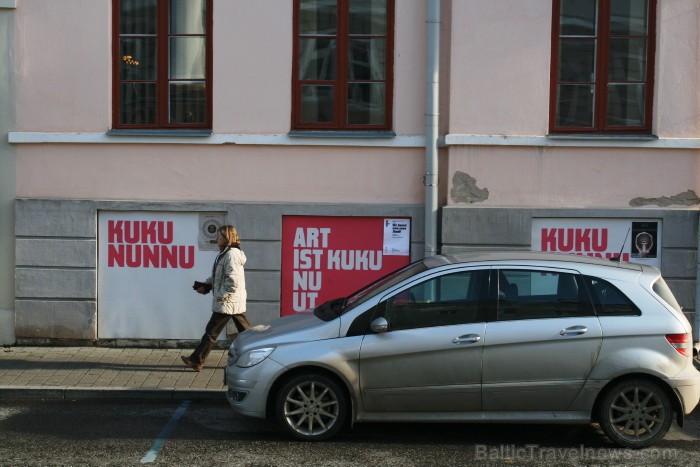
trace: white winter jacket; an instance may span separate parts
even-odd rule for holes
[[[246,312],[246,300],[247,296],[245,284],[244,265],[246,262],[246,257],[243,251],[236,247],[225,250],[219,257],[213,269],[213,275],[205,281],[212,286],[212,312],[227,314],[238,314]]]

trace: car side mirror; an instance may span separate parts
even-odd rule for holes
[[[370,323],[370,328],[373,332],[378,333],[384,333],[389,331],[389,324],[387,320],[383,317],[379,317],[375,319]]]

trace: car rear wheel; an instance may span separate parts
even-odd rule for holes
[[[668,431],[672,422],[673,412],[671,402],[667,394],[658,384],[644,380],[630,380],[621,382],[611,387],[604,397],[600,406],[599,422],[604,432],[612,441],[621,446],[631,448],[643,448],[652,445],[664,437]]]
[[[282,430],[294,438],[307,441],[318,441],[327,439],[337,434],[345,422],[348,410],[348,402],[347,397],[339,384],[332,379],[316,373],[305,373],[294,377],[285,383],[277,394],[275,408],[275,416]]]

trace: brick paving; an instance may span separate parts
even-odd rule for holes
[[[225,389],[223,382],[227,354],[225,350],[215,349],[211,352],[204,369],[198,373],[185,367],[179,356],[190,354],[192,349],[84,347],[26,347],[6,347],[0,350],[0,399],[19,398],[48,399],[71,399],[83,397],[123,398],[138,397],[175,399],[191,398],[224,399]]]

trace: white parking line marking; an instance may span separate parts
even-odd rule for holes
[[[162,447],[174,430],[177,424],[184,414],[190,404],[191,400],[185,400],[174,413],[169,421],[159,434],[157,438],[145,456],[140,461],[142,464],[151,463],[155,461]]]

